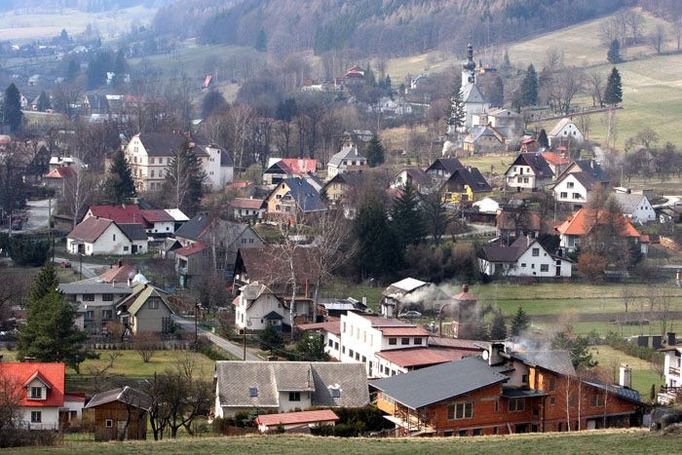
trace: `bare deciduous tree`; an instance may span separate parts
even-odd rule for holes
[[[649,37],[649,43],[652,48],[657,54],[661,54],[666,38],[666,31],[663,25],[659,24],[650,32]]]
[[[160,341],[159,337],[151,333],[142,332],[134,337],[133,342],[134,348],[144,363],[149,363],[156,352],[159,349]]]
[[[564,115],[569,114],[571,110],[573,99],[584,90],[584,77],[583,72],[575,67],[566,67],[555,73],[552,79],[551,87],[548,94],[549,98],[549,103],[559,112]]]
[[[14,427],[17,421],[20,417],[22,413],[19,405],[21,401],[21,386],[16,379],[5,372],[2,364],[0,364],[0,431],[6,430]]]
[[[604,91],[605,79],[603,75],[597,72],[590,72],[586,77],[586,83],[590,93],[594,107],[603,107],[603,95]]]

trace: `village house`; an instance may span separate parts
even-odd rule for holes
[[[171,332],[173,327],[173,321],[172,317],[175,313],[170,306],[167,299],[167,293],[156,287],[148,283],[141,283],[134,288],[132,293],[116,305],[116,313],[118,318],[125,329],[125,334],[135,336],[143,333],[164,334]]]
[[[394,177],[390,185],[391,188],[400,189],[405,187],[409,183],[419,194],[427,194],[432,190],[433,184],[432,178],[423,170],[417,167],[409,167],[401,169]]]
[[[583,134],[576,125],[570,118],[563,118],[556,124],[548,134],[549,143],[551,148],[556,150],[560,147],[564,147],[568,149],[573,149],[580,146],[585,142],[585,138]]]
[[[682,389],[682,345],[677,343],[676,333],[668,331],[667,335],[666,346],[658,350],[664,353],[664,367],[663,371],[664,379],[664,384],[661,388],[657,396],[658,403],[666,405],[677,402],[679,396]]]
[[[432,178],[441,182],[447,180],[457,169],[464,169],[464,165],[456,158],[439,158],[434,161],[424,172]]]
[[[577,430],[610,427],[639,426],[644,406],[637,391],[630,389],[628,384],[614,385],[577,378],[568,353],[564,351],[517,352],[501,343],[493,343],[482,351],[481,356],[474,356],[371,382],[370,386],[377,391],[377,407],[389,415],[388,419],[396,424],[398,436],[467,436]]]
[[[361,172],[368,169],[368,165],[367,158],[360,154],[356,145],[352,143],[348,143],[343,145],[343,146],[339,152],[332,156],[327,165],[327,178],[331,179],[339,174],[347,172]]]
[[[206,185],[213,191],[221,191],[227,184],[232,182],[234,177],[234,163],[232,158],[228,152],[221,147],[214,144],[198,145],[195,147],[203,152],[202,156],[202,166],[206,176]]]
[[[297,223],[301,217],[318,214],[325,212],[327,208],[320,196],[319,192],[304,179],[297,177],[286,179],[278,184],[265,200],[266,210],[266,218],[272,220],[282,223]]]
[[[286,179],[297,177],[302,177],[316,172],[318,161],[314,159],[278,158],[270,158],[268,167],[263,174],[263,182],[267,185],[277,185]]]
[[[522,236],[509,246],[499,245],[488,245],[483,247],[479,255],[480,273],[490,276],[532,277],[571,277],[573,263],[565,258],[549,253],[535,238]]]
[[[520,114],[510,109],[504,108],[492,108],[483,113],[475,114],[472,117],[472,127],[479,127],[490,126],[509,142],[514,141],[518,139],[523,126],[523,120]]]
[[[361,189],[364,184],[367,180],[365,173],[341,173],[336,175],[325,183],[322,191],[328,201],[335,205],[342,205],[347,206],[352,197],[351,192]]]
[[[485,125],[483,126],[473,126],[463,140],[463,150],[471,154],[481,154],[499,152],[504,151],[506,142],[505,136],[490,125]]]
[[[235,198],[228,203],[231,211],[232,217],[236,220],[258,220],[262,219],[265,212],[264,203],[264,199],[252,198]]]
[[[555,179],[563,173],[572,162],[560,154],[548,151],[546,152],[542,152],[541,155],[550,168],[554,176],[553,178]]]
[[[467,168],[456,169],[439,188],[443,195],[443,199],[445,203],[459,204],[460,203],[470,203],[487,196],[492,192],[492,188],[478,169],[474,167],[465,167]]]
[[[651,222],[656,220],[656,213],[650,202],[645,195],[641,194],[625,193],[615,193],[611,195],[622,209],[623,215],[628,218],[634,223],[643,224]]]
[[[76,177],[77,173],[74,167],[67,166],[63,166],[54,169],[43,176],[43,181],[47,187],[52,188],[59,194],[63,194],[69,179]]]
[[[94,427],[95,441],[123,440],[145,440],[146,436],[148,413],[152,400],[148,395],[128,386],[122,387],[95,394],[90,400],[84,410],[84,416]]]
[[[270,431],[277,431],[281,428],[284,432],[309,433],[311,428],[315,428],[321,426],[333,425],[340,419],[332,410],[326,409],[324,410],[318,410],[271,414],[259,415],[255,420],[258,430],[262,433],[266,433]]]
[[[641,235],[633,225],[629,219],[619,214],[610,215],[607,211],[596,212],[590,209],[581,208],[565,220],[560,226],[556,228],[560,238],[560,248],[566,253],[572,253],[577,250],[583,238],[590,233],[596,224],[601,224],[606,223],[608,218],[618,217],[622,225],[620,236],[633,240],[640,246],[641,253],[645,255],[648,253],[649,239],[649,235]]]
[[[543,190],[545,186],[552,182],[554,174],[547,162],[541,154],[535,153],[520,153],[505,173],[505,180],[507,188],[518,191],[536,191]]]
[[[147,252],[148,242],[147,234],[141,224],[119,224],[109,219],[93,217],[83,219],[67,236],[67,250],[70,254],[91,256],[96,255],[118,255],[143,254]]]
[[[430,283],[412,278],[406,278],[391,284],[382,292],[381,309],[382,316],[390,318],[398,316],[405,311],[412,309],[424,310],[424,303],[431,303],[435,301],[445,300],[449,297],[438,288]]]
[[[97,217],[111,220],[120,225],[124,224],[128,225],[137,224],[141,226],[149,236],[156,238],[164,238],[175,233],[176,217],[167,210],[141,209],[137,204],[123,204],[121,205],[94,205],[89,207],[83,219]],[[183,216],[182,212],[178,209],[173,209]]]
[[[84,403],[82,397],[65,394],[65,365],[61,363],[12,362],[0,362],[0,376],[8,388],[4,393],[17,397],[17,420],[19,427],[31,430],[50,430],[55,431],[66,426],[71,423],[76,424]]]
[[[216,395],[214,409],[215,418],[232,417],[241,412],[283,412],[316,408],[360,408],[369,405],[369,392],[363,365],[356,363],[347,364],[328,362],[285,362],[251,361],[241,362],[217,361],[215,371]]]
[[[469,221],[483,223],[495,223],[500,206],[500,203],[496,200],[489,197],[485,197],[473,203],[468,213]]]
[[[580,208],[586,203],[594,190],[607,187],[610,180],[608,176],[594,160],[575,160],[562,174],[556,178],[552,191],[557,202],[569,204],[574,208]]]
[[[539,237],[542,230],[542,221],[540,213],[520,207],[506,207],[497,213],[496,220],[496,237],[509,240],[523,236],[527,236],[535,238]]]
[[[265,330],[268,327],[274,327],[277,331],[284,332],[291,332],[291,326],[289,305],[278,297],[264,285],[259,283],[251,283],[240,288],[240,293],[233,301],[235,308],[235,324],[240,330],[244,330],[252,332]],[[308,314],[307,308],[297,308],[296,314]]]

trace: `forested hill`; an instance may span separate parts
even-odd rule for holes
[[[99,12],[138,6],[159,7],[172,2],[172,0],[0,0],[0,12],[13,10],[24,11],[51,11],[63,9],[75,9],[87,12]]]
[[[154,24],[160,34],[177,34],[181,29],[186,36],[195,36],[205,43],[238,44],[265,48],[283,54],[296,50],[314,49],[318,53],[336,49],[353,50],[360,54],[384,55],[388,56],[413,54],[439,48],[452,49],[468,41],[480,44],[510,41],[541,32],[555,29],[615,11],[619,8],[636,4],[636,0],[346,0],[177,0],[158,12]]]

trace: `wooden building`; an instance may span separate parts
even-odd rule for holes
[[[96,394],[84,408],[84,420],[94,426],[95,441],[124,440],[146,440],[147,418],[150,401],[149,396],[131,387],[123,387]]]

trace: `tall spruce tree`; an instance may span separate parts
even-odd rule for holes
[[[549,149],[550,146],[548,137],[545,128],[541,129],[538,135],[537,142],[540,147],[544,147],[545,149]]]
[[[507,336],[507,329],[505,319],[501,311],[497,311],[494,316],[492,321],[489,333],[491,340],[504,340]]]
[[[502,78],[498,74],[493,81],[493,84],[488,97],[491,105],[496,106],[504,106],[504,82]]]
[[[198,212],[204,193],[204,187],[207,177],[203,169],[199,158],[194,148],[189,141],[185,141],[182,147],[172,156],[169,164],[167,170],[166,180],[163,188],[168,198],[168,202],[175,208],[180,208],[182,211],[190,216],[194,216]]]
[[[56,290],[58,288],[59,282],[53,263],[48,261],[42,267],[38,275],[37,275],[29,292],[29,305],[35,302],[38,302],[52,291]]]
[[[37,101],[37,108],[39,112],[44,112],[48,110],[51,106],[50,99],[46,92],[42,91]]]
[[[4,124],[8,126],[11,132],[15,133],[21,130],[23,119],[23,114],[21,110],[21,96],[20,92],[14,83],[11,83],[5,91],[3,111]]]
[[[451,102],[449,114],[447,119],[448,129],[450,133],[455,134],[461,128],[465,126],[466,122],[466,113],[464,104],[462,91],[458,88],[455,93],[451,96]]]
[[[439,243],[444,235],[451,220],[448,216],[445,204],[441,193],[437,191],[432,191],[421,197],[421,205],[427,234],[430,235],[434,242]]]
[[[605,90],[604,99],[605,103],[609,105],[614,106],[622,102],[623,97],[622,88],[622,83],[620,74],[617,68],[614,66],[608,78],[607,85]]]
[[[607,53],[607,60],[613,64],[617,64],[622,62],[620,51],[620,42],[618,39],[614,39],[611,43],[609,49]]]
[[[533,64],[530,64],[523,79],[521,84],[519,101],[518,103],[520,107],[529,106],[533,106],[537,104],[538,96],[538,76]]]
[[[385,162],[385,151],[383,145],[381,141],[375,133],[370,140],[367,146],[366,152],[366,156],[368,163],[369,167],[376,167]]]
[[[357,267],[363,279],[371,277],[379,279],[390,276],[402,267],[403,256],[399,241],[390,227],[385,207],[375,197],[371,197],[363,203],[354,222],[353,233],[359,245],[359,252],[356,257]]]
[[[415,245],[423,240],[425,233],[424,223],[419,201],[419,195],[416,191],[413,185],[408,182],[404,187],[399,197],[394,200],[391,210],[391,226],[398,240],[403,248],[411,245]]]
[[[522,334],[529,326],[529,319],[527,315],[521,306],[519,306],[512,320],[511,327],[511,336],[518,336]]]
[[[136,197],[137,195],[130,167],[122,150],[118,150],[114,155],[112,163],[109,170],[109,175],[106,182],[107,197],[113,204],[122,204],[130,202],[131,199]]]

